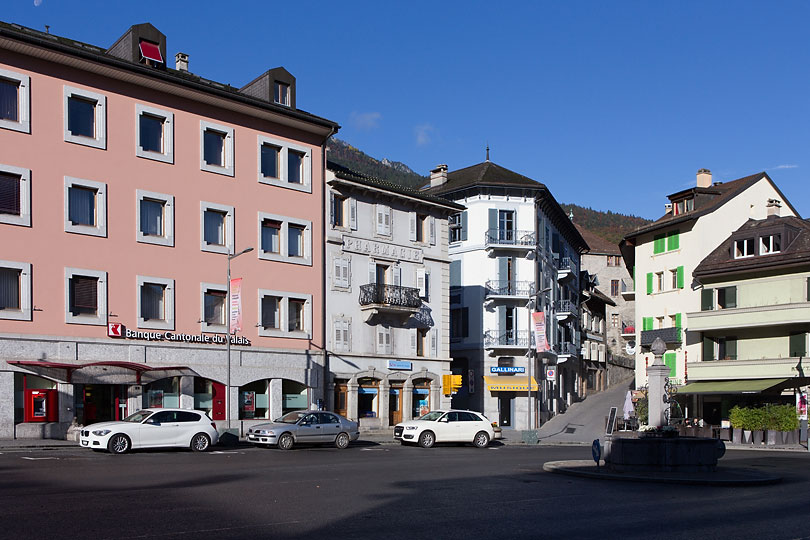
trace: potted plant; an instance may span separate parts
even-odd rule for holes
[[[766,413],[764,408],[750,408],[749,428],[751,432],[753,445],[761,445],[763,441],[764,432],[766,424]]]
[[[781,436],[781,444],[798,444],[798,439],[796,436],[799,425],[798,417],[795,408],[792,404],[775,405],[775,415],[777,419],[776,428]]]
[[[780,431],[781,427],[780,426],[781,420],[779,416],[779,405],[767,404],[762,408],[765,422],[765,428],[767,429],[765,441],[767,445],[772,446],[782,443],[782,437]]]
[[[734,406],[729,412],[729,419],[732,429],[732,444],[742,444],[744,409],[738,406]]]

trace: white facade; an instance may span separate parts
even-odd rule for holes
[[[399,188],[394,189],[372,179],[334,167],[326,173],[330,191],[330,218],[326,233],[328,354],[331,385],[328,407],[352,419],[359,419],[363,429],[385,428],[433,409],[450,406],[450,397],[443,395],[442,376],[450,373],[448,288],[449,272],[447,215],[461,208],[451,203]]]

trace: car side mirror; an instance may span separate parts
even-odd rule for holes
[[[160,424],[160,422],[158,421],[149,419],[145,422],[152,425],[159,426]]]
[[[444,417],[440,419],[439,422],[445,422],[445,423],[449,422],[449,419],[446,417]]]

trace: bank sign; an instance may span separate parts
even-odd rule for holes
[[[525,373],[525,367],[498,366],[490,367],[490,373]]]
[[[126,339],[153,341],[182,342],[188,343],[211,344],[226,344],[226,337],[218,334],[195,334],[177,333],[170,331],[149,331],[131,330],[127,328],[121,323],[108,323],[107,328],[107,337]],[[249,339],[239,336],[231,336],[231,345],[251,346]]]

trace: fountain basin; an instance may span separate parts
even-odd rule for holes
[[[692,472],[715,471],[718,460],[725,454],[725,446],[723,442],[713,438],[679,437],[609,438],[605,442],[605,464],[609,469],[619,472],[648,472],[652,471],[671,472]]]

